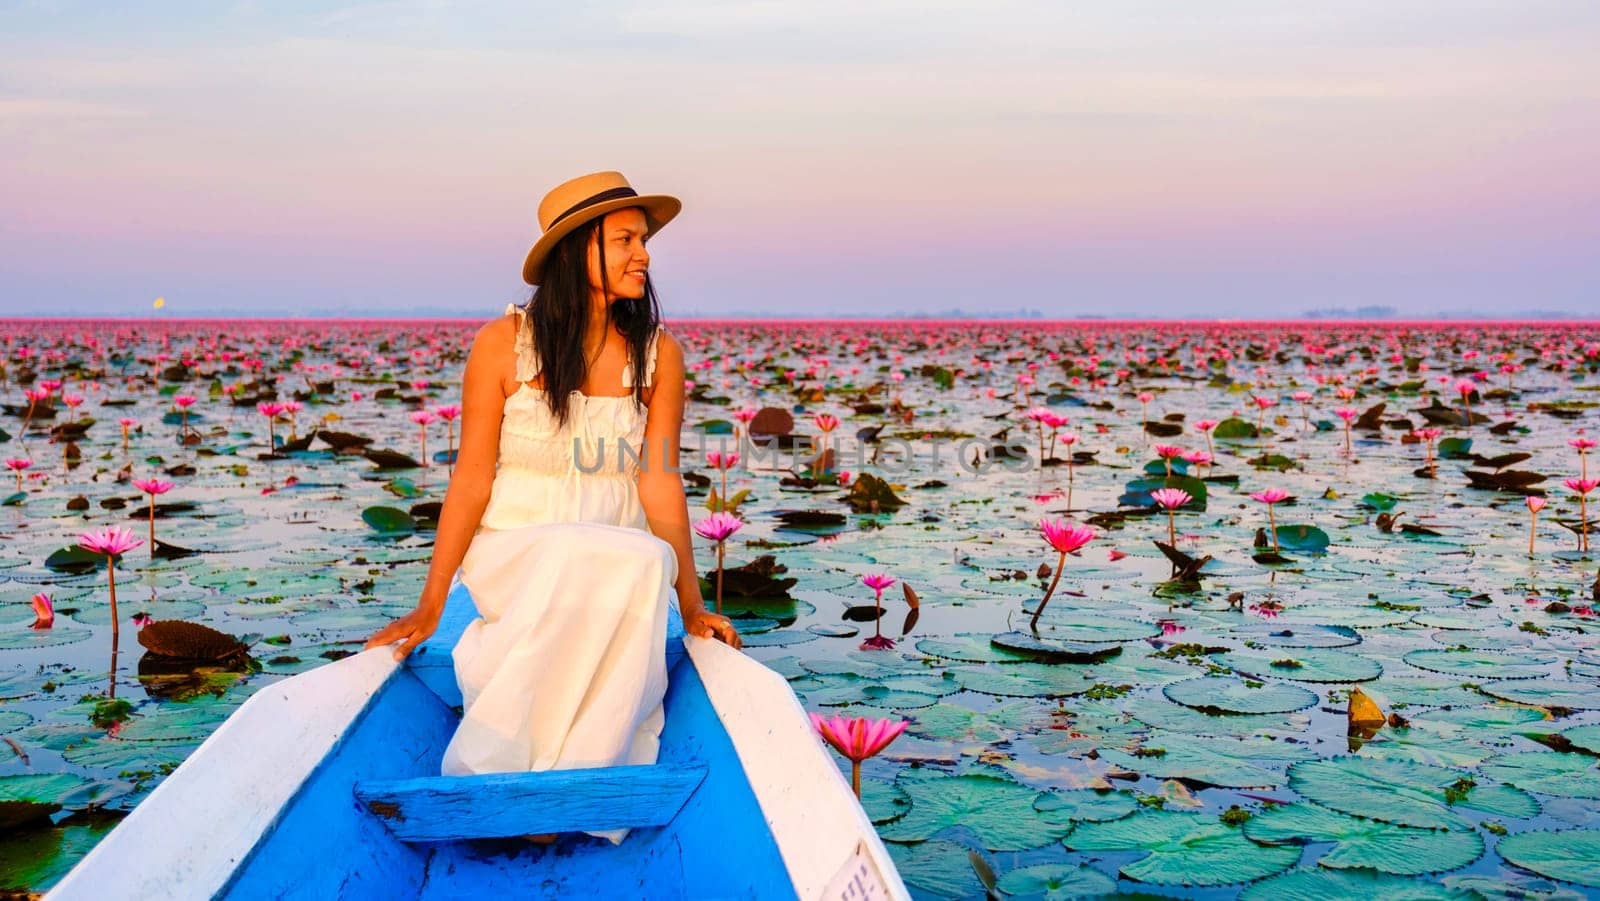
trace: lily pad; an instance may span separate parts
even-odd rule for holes
[[[1337,898],[1347,899],[1368,898],[1386,901],[1479,901],[1480,896],[1469,889],[1454,889],[1413,879],[1358,870],[1340,870],[1313,868],[1300,868],[1247,887],[1240,895],[1240,901],[1325,901]]]
[[[1484,853],[1484,842],[1478,831],[1424,829],[1353,817],[1313,804],[1299,803],[1272,807],[1256,814],[1242,826],[1247,837],[1262,844],[1333,842],[1335,846],[1317,860],[1321,866],[1344,869],[1363,868],[1396,875],[1415,875],[1452,870],[1472,863]]]
[[[1600,829],[1574,829],[1562,831],[1529,831],[1507,836],[1498,841],[1496,850],[1509,863],[1546,877],[1593,887],[1600,887]]]
[[[1206,886],[1242,883],[1274,875],[1294,865],[1301,857],[1299,848],[1260,846],[1248,840],[1240,830],[1220,823],[1215,816],[1153,809],[1113,822],[1081,824],[1063,842],[1074,851],[1149,851],[1147,855],[1120,868],[1122,876],[1140,881],[1165,885]]]
[[[1539,803],[1522,791],[1479,778],[1460,770],[1405,761],[1337,757],[1296,763],[1289,770],[1291,788],[1312,801],[1341,812],[1400,825],[1437,829],[1469,829],[1472,823],[1456,810],[1466,809],[1513,818],[1528,818],[1539,814]]]
[[[1054,864],[1039,864],[1009,871],[998,879],[998,888],[1008,895],[1040,896],[1047,901],[1058,901],[1112,894],[1117,890],[1115,881],[1095,869],[1082,865]]]
[[[1033,807],[1039,792],[1012,781],[982,774],[954,776],[905,770],[895,781],[912,801],[911,810],[898,820],[879,829],[880,835],[890,842],[923,841],[951,826],[962,826],[971,830],[988,850],[1023,850],[1042,846],[1061,838],[1072,828],[1051,823]]]
[[[1247,714],[1288,713],[1311,707],[1319,701],[1316,694],[1298,686],[1274,682],[1252,684],[1236,678],[1203,677],[1176,682],[1165,686],[1162,691],[1168,699],[1198,710],[1226,714]]]
[[[1596,759],[1587,755],[1546,751],[1531,751],[1502,755],[1479,765],[1479,771],[1489,777],[1525,790],[1565,798],[1600,799],[1600,771],[1596,765]]]

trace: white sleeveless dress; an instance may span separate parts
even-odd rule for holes
[[[664,654],[668,603],[676,603],[677,560],[672,545],[649,532],[636,484],[647,412],[629,396],[588,396],[574,390],[568,424],[559,427],[541,392],[524,384],[505,401],[496,472],[489,501],[462,564],[460,575],[479,613],[452,650],[455,672],[463,698],[463,718],[444,753],[441,772],[446,775],[650,764],[657,760],[667,679]],[[517,380],[525,383],[540,373],[525,312],[510,304],[505,312],[517,314]],[[652,384],[659,329],[649,344],[643,384]],[[620,844],[628,829],[590,832]],[[630,361],[623,382],[632,388],[634,367]]]

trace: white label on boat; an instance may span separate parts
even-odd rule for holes
[[[890,892],[874,862],[868,854],[863,843],[858,842],[854,851],[830,881],[821,896],[826,901],[886,901],[890,896]]]

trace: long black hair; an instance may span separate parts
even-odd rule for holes
[[[585,337],[592,302],[587,263],[588,242],[593,239],[598,247],[601,290],[609,294],[603,227],[605,214],[560,239],[544,264],[540,281],[526,305],[534,349],[540,362],[546,402],[560,425],[566,425],[571,391],[579,390],[586,378]],[[643,297],[635,298],[620,297],[609,303],[607,325],[614,322],[626,339],[634,373],[633,397],[635,404],[642,407],[648,343],[661,320],[659,305],[647,270]]]

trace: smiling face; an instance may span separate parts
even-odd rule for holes
[[[648,225],[643,210],[637,207],[628,207],[605,214],[598,237],[604,241],[604,260],[605,280],[603,284],[609,288],[606,303],[619,298],[639,298],[645,295],[647,273],[650,257],[645,245]],[[591,240],[588,250],[588,273],[592,291],[598,294],[602,289],[600,253],[596,242]]]

